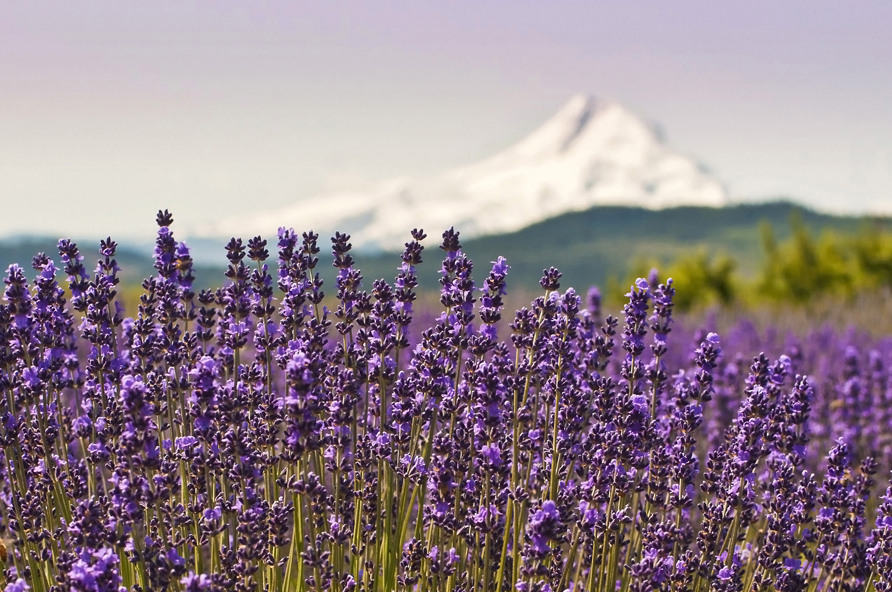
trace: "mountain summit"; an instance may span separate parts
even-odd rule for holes
[[[435,234],[453,225],[467,237],[511,232],[566,212],[584,210],[596,205],[623,205],[658,209],[682,205],[723,206],[727,198],[722,185],[698,167],[694,161],[667,148],[657,131],[619,103],[577,94],[546,122],[515,145],[483,161],[428,178],[390,180],[366,192],[338,193],[318,196],[281,209],[225,220],[211,230],[211,234],[270,233],[281,225],[327,233],[339,230],[349,233],[357,248],[397,250],[409,239],[409,228],[418,227]]]

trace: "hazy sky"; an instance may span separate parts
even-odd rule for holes
[[[738,199],[787,196],[833,211],[892,211],[892,2],[828,1],[562,1],[314,2],[63,1],[0,0],[0,234],[43,232],[78,235],[107,234],[148,236],[153,230],[152,215],[160,206],[173,209],[181,232],[201,220],[292,203],[324,190],[401,175],[431,174],[490,155],[527,134],[578,91],[616,98],[665,129],[670,145],[707,164]]]

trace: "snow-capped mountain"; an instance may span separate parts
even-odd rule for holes
[[[280,226],[309,229],[326,234],[338,230],[352,234],[352,242],[357,248],[397,250],[408,240],[410,228],[422,228],[434,236],[452,225],[466,237],[511,232],[553,216],[598,205],[625,205],[657,209],[682,205],[723,206],[727,196],[721,185],[692,160],[669,149],[654,129],[619,103],[578,94],[539,128],[518,143],[485,160],[429,178],[398,178],[383,183],[369,191],[321,195],[281,209],[228,219],[209,230],[215,235],[271,234]]]

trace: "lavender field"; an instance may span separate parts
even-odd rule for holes
[[[158,213],[154,276],[144,280],[137,307],[123,308],[113,240],[89,247],[61,239],[57,253],[38,254],[31,263],[36,279],[16,264],[7,269],[0,313],[0,389],[3,393],[0,513],[6,591],[236,591],[664,592],[864,592],[892,590],[892,343],[880,331],[860,332],[803,320],[771,328],[762,319],[672,318],[677,285],[655,272],[628,287],[627,302],[618,317],[605,314],[597,289],[563,286],[558,269],[544,270],[540,294],[517,311],[506,310],[511,254],[475,268],[452,229],[437,239],[412,230],[394,278],[364,278],[352,258],[349,235],[332,237],[336,286],[317,279],[320,236],[282,228],[275,239],[233,239],[226,247],[229,266],[219,289],[196,292],[188,246],[175,240],[167,211]],[[421,263],[441,266],[439,305],[420,306],[416,271]]]

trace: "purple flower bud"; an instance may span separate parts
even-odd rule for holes
[[[74,433],[79,437],[84,438],[89,437],[92,431],[93,423],[87,415],[80,415],[73,422]]]
[[[33,366],[29,366],[24,370],[22,374],[23,378],[30,388],[34,389],[39,387],[42,383],[39,377],[37,368]]]
[[[446,560],[448,565],[453,565],[458,562],[460,558],[457,553],[455,547],[449,549]]]
[[[175,443],[176,445],[176,449],[182,451],[186,450],[190,450],[195,447],[198,443],[197,437],[189,436],[183,436],[177,438]]]
[[[167,559],[172,565],[181,567],[185,565],[185,559],[179,555],[175,548],[172,548],[167,551],[166,556]]]
[[[203,515],[205,520],[210,521],[219,520],[222,516],[222,512],[220,506],[216,506],[209,509],[204,510]]]
[[[196,575],[191,571],[187,576],[183,577],[180,582],[186,592],[206,592],[213,589],[213,581],[205,574]]]
[[[485,460],[493,467],[497,467],[501,466],[502,462],[501,454],[498,446],[494,443],[485,445],[480,451]]]

